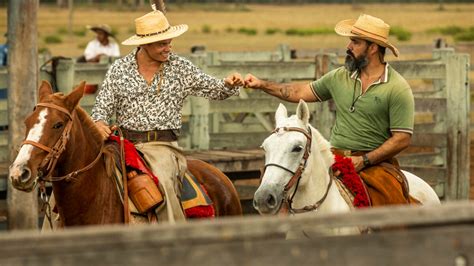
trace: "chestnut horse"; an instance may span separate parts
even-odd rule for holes
[[[112,174],[115,166],[112,146],[104,144],[90,117],[78,104],[83,96],[85,83],[83,82],[65,97],[62,93],[53,93],[48,82],[44,81],[39,89],[39,102],[31,115],[25,120],[26,130],[26,138],[14,162],[10,167],[9,177],[14,187],[23,191],[31,191],[38,182],[48,181],[52,182],[53,192],[61,221],[66,226],[123,223],[124,219],[123,205]],[[214,204],[216,216],[242,215],[242,210],[238,195],[231,181],[218,169],[204,162],[196,160],[189,160],[188,165],[189,170],[204,186]]]

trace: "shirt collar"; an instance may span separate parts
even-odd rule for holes
[[[386,61],[385,65],[385,69],[383,74],[379,80],[375,82],[384,83],[388,82],[388,75],[389,69],[389,65]],[[360,71],[356,70],[352,72],[350,76],[351,79],[355,79],[359,77],[359,72]]]

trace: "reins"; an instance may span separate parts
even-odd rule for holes
[[[310,155],[311,151],[312,139],[311,130],[308,126],[308,132],[301,128],[295,127],[281,127],[275,129],[271,134],[277,133],[281,130],[287,132],[298,132],[303,134],[307,139],[303,156],[297,169],[293,171],[286,167],[278,164],[273,163],[269,163],[265,165],[262,173],[262,178],[268,166],[274,166],[284,170],[292,174],[292,176],[286,185],[283,191],[283,200],[287,205],[287,207],[290,213],[301,213],[310,211],[318,209],[322,203],[323,203],[327,196],[332,184],[332,168],[329,166],[330,180],[325,193],[322,198],[315,203],[311,205],[305,206],[302,208],[295,209],[292,206],[293,199],[297,192],[302,174],[306,167],[308,159]],[[295,185],[296,182],[296,186],[294,191],[290,198],[287,198],[288,191]]]

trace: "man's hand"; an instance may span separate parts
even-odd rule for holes
[[[241,75],[242,74],[236,73],[232,73],[234,74],[231,74],[224,79],[225,85],[231,87],[239,86],[243,86],[244,84],[244,80]]]
[[[263,82],[259,79],[253,75],[251,74],[247,74],[244,81],[245,82],[245,86],[251,88],[259,88],[261,87]]]
[[[352,156],[350,157],[355,168],[356,172],[357,172],[361,171],[364,167],[363,157],[361,156]]]
[[[109,135],[113,132],[112,131],[108,125],[104,122],[99,120],[100,121],[96,121],[95,124],[96,127],[99,131],[103,139],[104,140],[108,139]]]

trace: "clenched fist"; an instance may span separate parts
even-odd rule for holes
[[[226,86],[232,87],[239,86],[243,86],[244,84],[244,80],[241,75],[242,74],[236,73],[232,73],[234,74],[231,74],[224,79]]]

